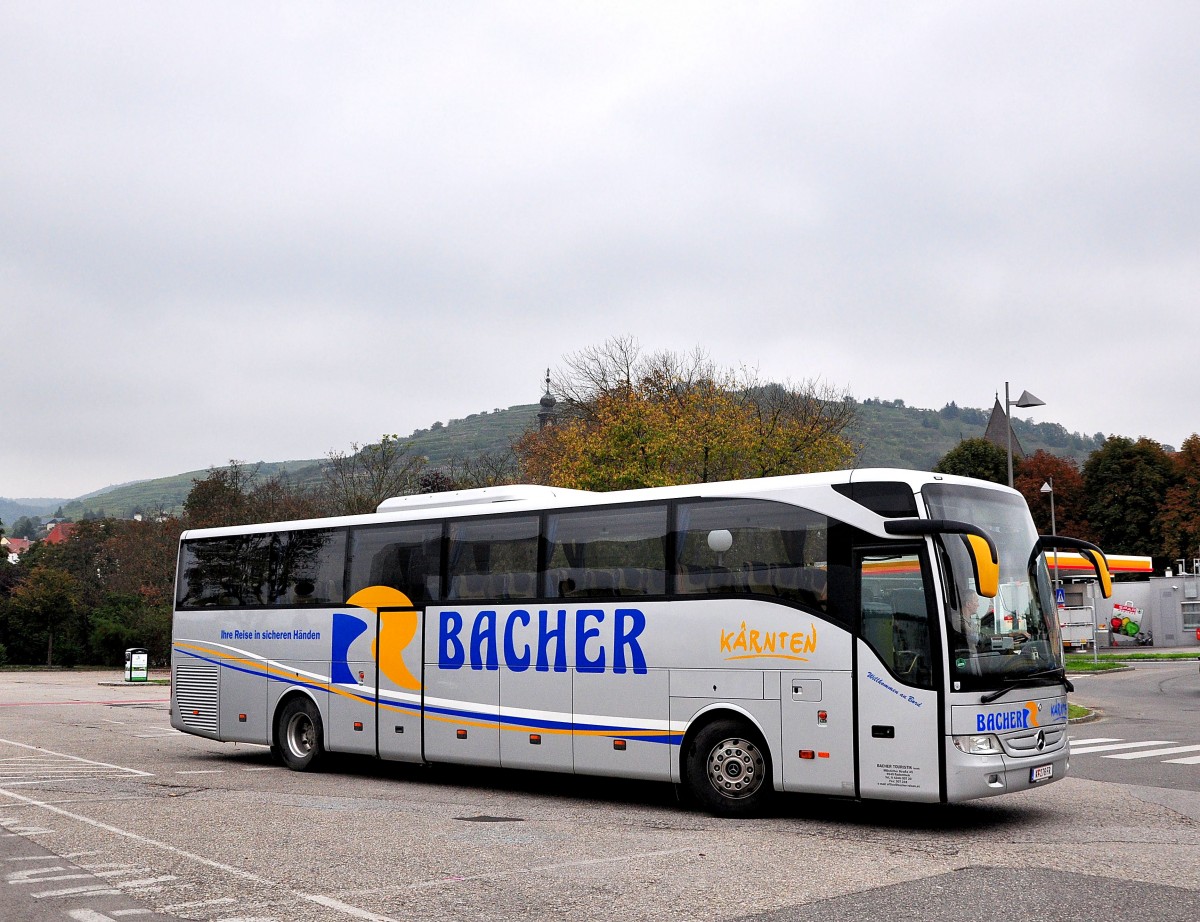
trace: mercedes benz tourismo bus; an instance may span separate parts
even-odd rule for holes
[[[189,531],[181,537],[173,628],[172,726],[214,740],[267,744],[291,769],[310,769],[330,750],[412,762],[442,762],[660,780],[683,785],[707,810],[734,815],[758,811],[775,791],[933,802],[959,801],[1052,783],[1068,771],[1067,683],[1053,593],[1042,551],[1050,545],[1082,550],[1108,588],[1105,558],[1094,546],[1068,538],[1039,538],[1021,495],[1010,489],[964,478],[898,470],[862,470],[598,494],[542,487],[502,487],[391,499],[370,515]]]

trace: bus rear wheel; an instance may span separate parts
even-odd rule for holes
[[[691,793],[704,808],[717,815],[735,817],[754,815],[762,811],[773,792],[769,758],[766,748],[756,731],[743,721],[732,719],[720,719],[702,728],[691,741],[686,758],[686,782]]]
[[[316,705],[305,697],[294,697],[284,707],[279,718],[278,750],[284,764],[289,768],[296,771],[311,770],[324,754],[322,721]]]

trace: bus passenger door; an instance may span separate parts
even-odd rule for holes
[[[940,699],[937,688],[941,681],[939,633],[932,614],[932,594],[924,545],[892,545],[857,549],[854,557],[861,630],[856,641],[856,673],[859,797],[938,802],[942,796]]]
[[[379,612],[379,630],[374,652],[378,668],[377,713],[378,755],[383,759],[418,762],[423,758],[421,709],[422,701],[422,657],[424,612],[415,608],[381,608]]]
[[[356,612],[337,612],[332,615],[332,655],[325,731],[328,748],[332,751],[372,755],[376,754],[375,724],[376,670],[374,642],[378,628],[378,615],[359,608]]]

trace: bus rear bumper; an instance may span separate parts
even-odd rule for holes
[[[958,802],[1045,786],[1066,776],[1069,766],[1069,751],[1065,746],[1053,752],[1045,752],[1036,756],[1017,758],[1005,754],[979,755],[965,753],[956,748],[952,740],[948,737],[945,741],[946,757],[946,794],[948,802]]]

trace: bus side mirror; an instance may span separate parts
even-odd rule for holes
[[[1103,598],[1107,599],[1112,597],[1112,579],[1105,555],[1101,552],[1092,551],[1088,549],[1082,549],[1081,553],[1091,563],[1097,574]]]
[[[1078,550],[1083,557],[1089,561],[1096,573],[1103,597],[1110,598],[1112,594],[1112,579],[1106,556],[1100,548],[1090,542],[1068,537],[1042,535],[1035,546],[1034,555],[1039,554],[1048,548],[1066,548]]]
[[[991,545],[979,535],[969,534],[964,536],[971,554],[977,595],[988,598],[995,598],[999,590],[999,566]]]
[[[885,533],[897,535],[929,535],[958,534],[963,536],[970,553],[977,594],[989,598],[994,598],[999,592],[999,565],[996,545],[988,533],[981,528],[972,524],[953,520],[924,520],[917,518],[889,519],[884,524]]]

